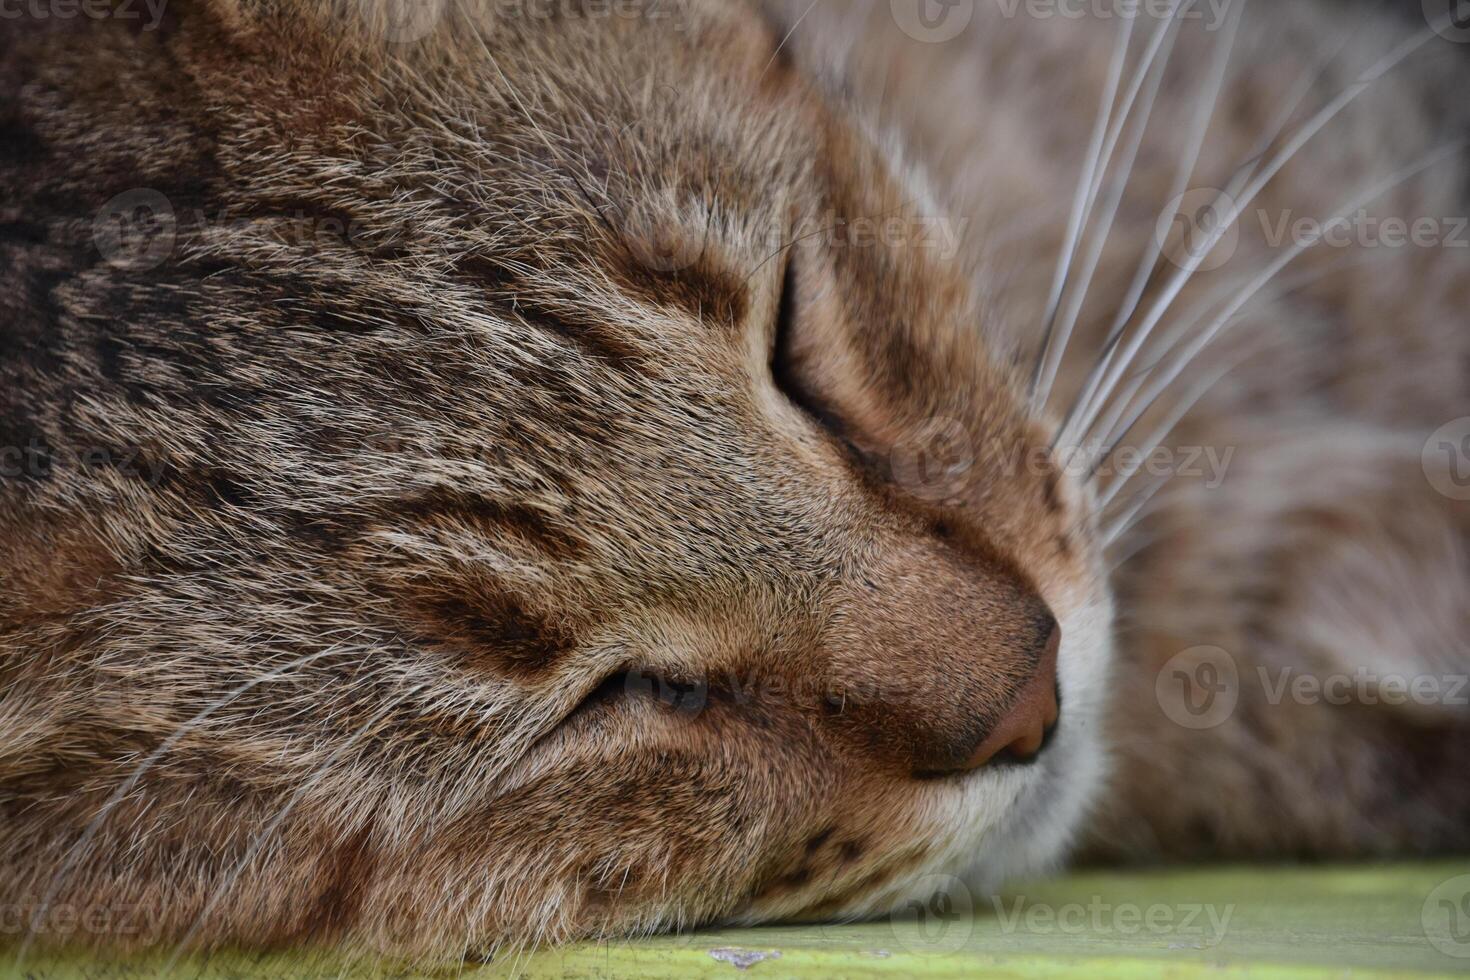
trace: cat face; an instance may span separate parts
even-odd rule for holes
[[[360,23],[250,7],[188,7],[168,38],[105,38],[126,82],[172,105],[166,117],[80,90],[65,111],[30,103],[19,115],[52,162],[91,144],[112,149],[14,187],[69,186],[94,211],[145,185],[165,197],[165,248],[67,271],[54,330],[16,374],[6,418],[41,435],[53,464],[7,489],[11,568],[48,548],[81,574],[22,575],[7,644],[33,656],[37,721],[7,783],[31,803],[0,880],[37,908],[72,896],[153,895],[164,938],[253,943],[347,938],[387,949],[436,950],[724,921],[859,916],[894,908],[943,871],[986,885],[1059,856],[1099,775],[1096,715],[1111,623],[1086,498],[1049,452],[1053,428],[1030,410],[1025,373],[991,345],[963,252],[933,247],[947,221],[918,177],[778,47],[782,31],[752,7],[702,2],[670,8],[671,20],[562,12],[547,19],[452,11],[412,42]],[[95,54],[97,37],[47,49],[52,79]],[[86,446],[129,450],[134,467],[70,465]],[[73,766],[26,765],[46,739],[73,746]],[[53,611],[47,633],[18,622],[41,601]]]

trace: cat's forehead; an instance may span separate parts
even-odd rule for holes
[[[805,345],[819,353],[823,395],[887,459],[897,458],[937,423],[968,427],[967,438],[1012,446],[1028,434],[1007,378],[990,368],[964,274],[908,176],[781,55],[781,34],[743,4],[693,4],[674,22],[569,16],[486,25],[453,4],[439,28],[414,46],[364,42],[282,72],[299,88],[316,79],[312,100],[274,100],[260,90],[279,68],[246,65],[244,81],[217,79],[220,94],[239,89],[241,143],[293,178],[327,192],[369,227],[375,266],[356,286],[352,302],[412,313],[435,337],[412,355],[435,381],[402,394],[420,436],[408,452],[477,453],[493,466],[493,480],[465,491],[489,496],[509,480],[544,511],[564,513],[569,503],[606,516],[602,550],[633,555],[643,542],[640,576],[657,553],[671,566],[696,553],[703,568],[722,564],[731,539],[820,563],[855,544],[833,528],[862,529],[886,511],[852,474],[832,434],[781,400],[771,378],[777,298],[789,278]],[[368,361],[395,375],[404,369],[375,348]],[[331,305],[333,294],[314,291],[310,302]]]
[[[418,252],[420,258],[520,295],[603,294],[610,322],[620,319],[622,297],[672,307],[713,322],[739,320],[752,279],[791,241],[794,209],[811,196],[812,161],[820,145],[819,106],[776,54],[780,36],[745,4],[669,4],[667,17],[597,15],[591,11],[529,19],[472,4],[450,5],[436,29],[414,44],[385,45],[372,35],[298,69],[312,98],[283,100],[240,85],[241,134],[248,152],[288,155],[307,179],[332,183],[358,208],[371,235]]]

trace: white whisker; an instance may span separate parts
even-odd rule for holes
[[[1193,0],[1188,0],[1182,8],[1176,3],[1169,16],[1157,30],[1129,92],[1116,134],[1110,134],[1103,164],[1105,168],[1111,164],[1111,156],[1116,146],[1116,135],[1122,132],[1121,123],[1128,121],[1140,87],[1147,78],[1147,87],[1127,145],[1120,159],[1119,174],[1113,181],[1097,227],[1090,237],[1078,284],[1070,290],[1070,297],[1056,332],[1055,357],[1049,357],[1036,396],[1036,405],[1044,407],[1049,400],[1055,378],[1065,354],[1128,184],[1136,157],[1149,123],[1153,107],[1183,21],[1176,15],[1192,5]],[[1160,50],[1164,52],[1162,59],[1158,57]]]
[[[1118,388],[1122,378],[1122,371],[1136,359],[1138,353],[1131,350],[1129,358],[1121,363],[1116,372],[1108,371],[1124,335],[1120,331],[1117,342],[1106,351],[1097,368],[1101,372],[1092,397],[1072,425],[1086,434],[1096,428],[1096,418],[1109,401],[1116,401]],[[1220,195],[1225,199],[1230,199],[1242,189],[1253,171],[1251,167],[1245,166],[1238,169]],[[1062,434],[1070,440],[1072,432]],[[1136,384],[1132,390],[1136,391]]]
[[[1121,375],[1133,362],[1153,331],[1200,265],[1264,187],[1291,161],[1304,145],[1374,82],[1436,36],[1433,29],[1428,29],[1405,41],[1360,75],[1358,79],[1312,117],[1260,171],[1254,175],[1240,192],[1238,201],[1229,188],[1217,195],[1212,207],[1216,212],[1228,201],[1229,206],[1226,214],[1211,231],[1201,247],[1190,250],[1188,259],[1173,277],[1124,348],[1122,356],[1108,369],[1100,386],[1102,393],[1111,391]]]
[[[1155,496],[1163,486],[1171,480],[1173,474],[1165,473],[1157,477],[1131,498],[1128,504],[1109,524],[1102,534],[1100,539],[1106,547],[1115,541],[1132,525],[1143,509]]]
[[[1186,191],[1197,165],[1210,124],[1215,114],[1247,1],[1242,0],[1232,11],[1225,41],[1217,46],[1211,72],[1203,91],[1209,93],[1204,109],[1198,113],[1167,198],[1166,210],[1178,211],[1176,202]],[[1102,371],[1106,369],[1126,326],[1136,310],[1163,251],[1163,243],[1156,235],[1151,237],[1150,245],[1138,267],[1102,346],[1101,361],[1089,372],[1085,386],[1074,400],[1057,431],[1053,446],[1066,437],[1080,408],[1088,404],[1092,398]],[[1170,219],[1161,213],[1159,221]]]
[[[801,24],[821,0],[813,0],[803,12],[793,23],[784,36],[780,40],[761,73],[762,80],[777,59],[784,48]]]
[[[1216,289],[1203,301],[1197,304],[1173,327],[1159,338],[1160,352],[1129,375],[1118,393],[1109,399],[1111,406],[1105,415],[1100,413],[1104,406],[1098,406],[1099,414],[1095,421],[1079,438],[1085,439],[1091,431],[1110,432],[1114,430],[1127,407],[1143,386],[1163,362],[1172,358],[1180,370],[1195,356],[1190,352],[1180,353],[1191,335],[1197,336],[1197,328],[1211,308],[1249,289],[1251,276],[1237,276]],[[1382,258],[1386,259],[1395,256],[1391,250],[1364,250],[1347,254],[1319,269],[1314,269],[1276,283],[1272,295],[1285,296],[1349,267]]]
[[[1421,158],[1417,162],[1386,177],[1355,198],[1318,227],[1314,234],[1305,237],[1275,259],[1213,320],[1196,337],[1175,361],[1169,370],[1157,376],[1141,397],[1137,406],[1118,434],[1107,439],[1104,445],[1112,445],[1126,433],[1198,355],[1271,280],[1284,267],[1304,251],[1314,246],[1347,215],[1463,148],[1467,140],[1458,140],[1443,146]]]
[[[1031,385],[1033,399],[1051,349],[1054,323],[1081,231],[1090,192],[1097,171],[1114,101],[1116,97],[1132,35],[1133,17],[1122,18],[1106,82],[1101,93],[1099,108],[1084,166],[1075,194],[1066,232],[1051,286],[1043,319],[1046,325]]]
[[[1214,385],[1237,366],[1243,356],[1229,362],[1209,375],[1191,389],[1161,425],[1156,428],[1142,444],[1138,451],[1139,458],[1147,458],[1169,435],[1182,419]],[[1094,463],[1092,470],[1094,474],[1113,454],[1118,444],[1146,410],[1147,405],[1130,420],[1116,439],[1104,444],[1102,455]],[[1123,486],[1131,480],[1132,474],[1125,474],[1114,480],[1101,495],[1097,503],[1100,509],[1105,510]]]
[[[1211,308],[1239,294],[1254,279],[1249,274],[1233,277],[1195,306],[1177,323],[1158,337],[1159,352],[1129,375],[1129,380],[1135,382],[1119,400],[1126,401],[1136,393],[1144,378],[1154,371],[1160,364],[1183,348]],[[1352,250],[1323,265],[1277,281],[1272,295],[1277,297],[1290,295],[1348,268],[1380,260],[1386,261],[1400,256],[1392,249],[1362,249]],[[1112,425],[1100,424],[1098,428],[1108,432]]]
[[[1141,552],[1162,538],[1158,532],[1144,534],[1139,534],[1122,553],[1113,556],[1106,567],[1105,574],[1110,578],[1116,574],[1119,570]],[[1120,531],[1120,537],[1116,540],[1121,541],[1123,535],[1127,535],[1131,528],[1126,528]]]

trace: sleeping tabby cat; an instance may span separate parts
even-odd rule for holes
[[[1469,68],[1455,23],[1325,0],[1104,4],[502,0],[174,0],[154,20],[140,3],[13,6],[0,31],[0,906],[16,911],[7,940],[207,947],[327,943],[425,957],[702,924],[883,915],[953,875],[979,891],[1064,860],[1417,854],[1469,847],[1469,635],[1470,260],[1462,221]]]

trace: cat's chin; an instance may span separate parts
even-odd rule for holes
[[[997,774],[994,787],[982,776],[974,790],[981,815],[968,848],[962,845],[952,850],[950,867],[945,870],[978,902],[1016,879],[1053,871],[1065,861],[1105,780],[1107,752],[1103,740],[1102,715],[1112,651],[1112,608],[1110,599],[1101,595],[1076,606],[1060,617],[1064,639],[1059,658],[1062,710],[1058,729],[1046,752],[1032,765]]]
[[[1053,871],[1064,863],[1102,783],[1104,774],[1104,753],[1093,743],[1077,746],[1071,756],[1027,788],[994,831],[986,837],[974,862],[956,874],[976,898],[992,895],[1017,879]]]
[[[1105,781],[1108,754],[1103,739],[1103,718],[1112,652],[1113,609],[1109,596],[1092,597],[1060,617],[1064,639],[1059,658],[1059,680],[1062,692],[1062,709],[1059,727],[1046,753],[1032,766],[1020,771],[1025,781],[1011,803],[984,833],[968,864],[956,873],[976,896],[989,895],[1016,878],[1048,872],[1064,862]]]

